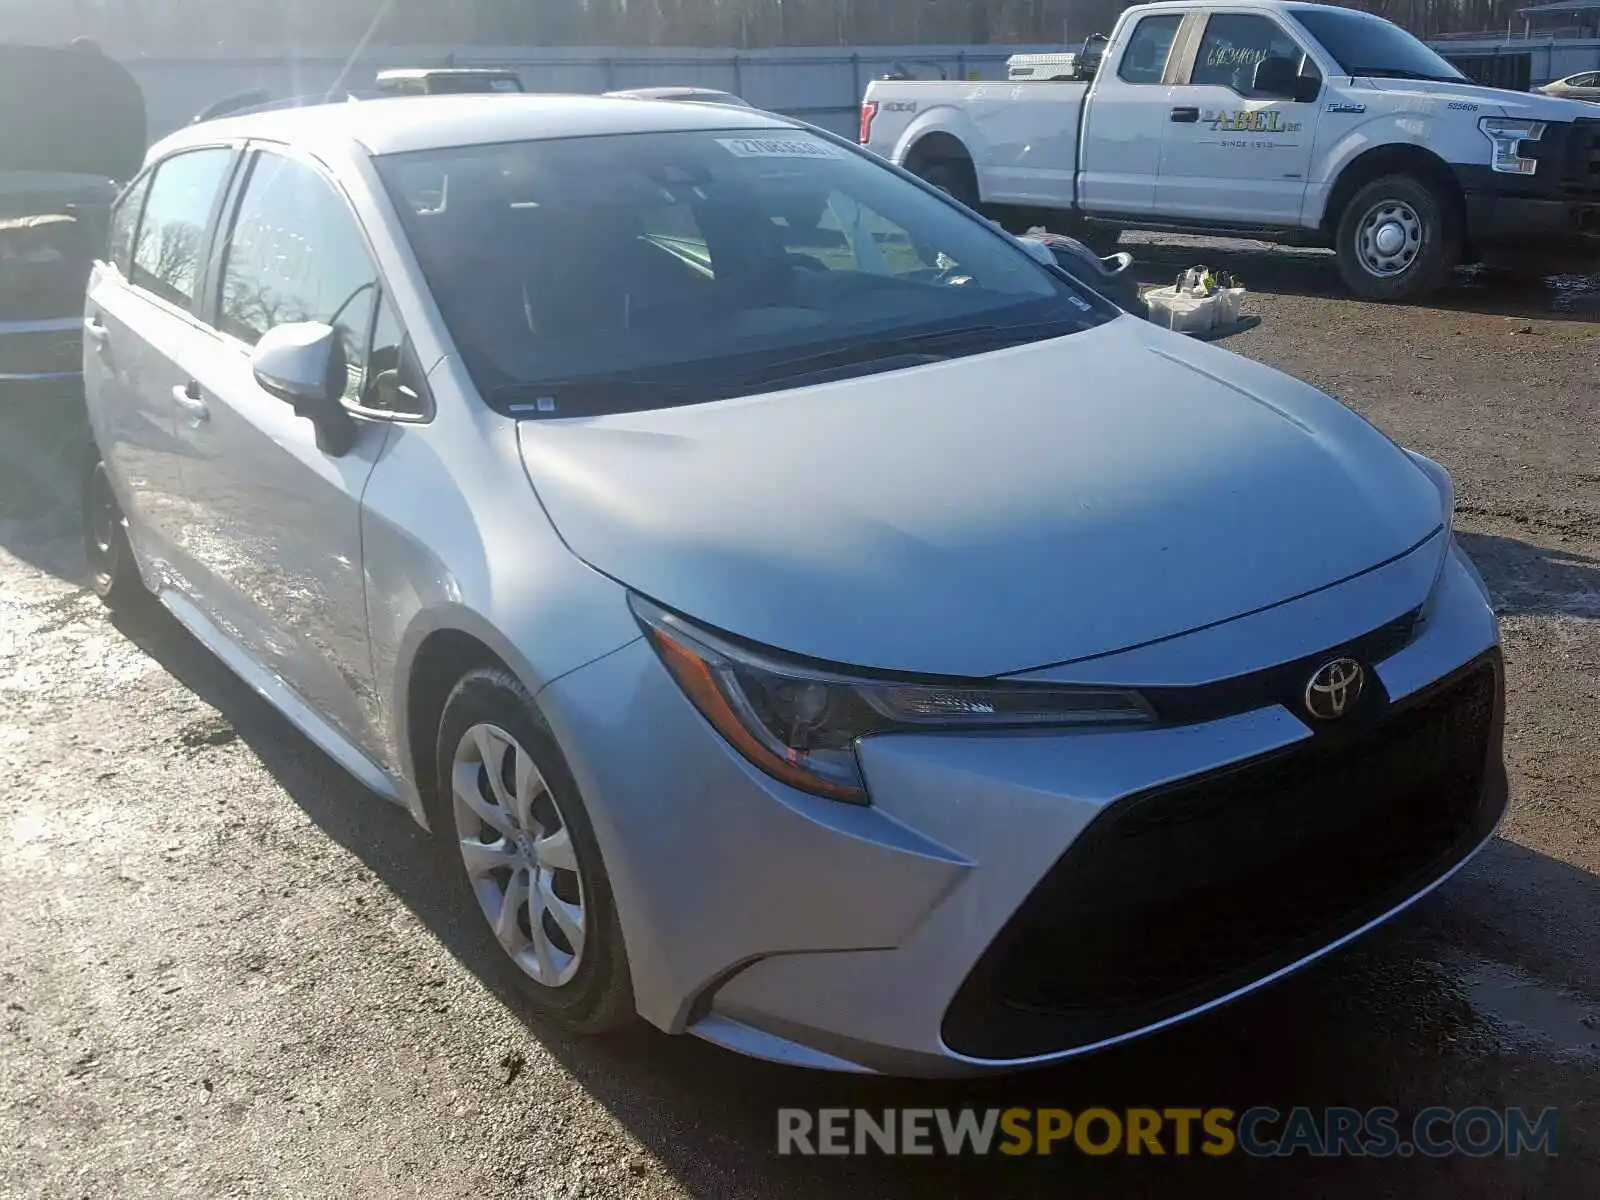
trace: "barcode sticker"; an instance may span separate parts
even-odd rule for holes
[[[748,157],[811,158],[828,159],[839,157],[838,149],[824,140],[801,135],[795,136],[748,138],[717,138],[718,143],[737,156]]]

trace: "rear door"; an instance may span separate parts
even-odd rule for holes
[[[215,146],[181,151],[153,166],[125,193],[114,212],[110,257],[93,270],[85,306],[85,385],[98,443],[129,524],[129,533],[143,564],[169,583],[190,575],[181,551],[195,517],[187,505],[183,485],[184,445],[179,424],[193,418],[183,387],[188,377],[184,364],[198,331],[193,309],[201,281],[206,243],[236,152],[229,146]]]
[[[1255,65],[1268,57],[1290,57],[1300,62],[1302,74],[1321,75],[1310,53],[1285,26],[1264,11],[1233,12],[1210,12],[1194,51],[1185,57],[1165,121],[1157,191],[1157,209],[1162,215],[1203,221],[1282,226],[1298,225],[1312,157],[1320,99],[1303,102],[1261,96],[1253,87]]]
[[[1088,96],[1089,110],[1081,144],[1078,201],[1086,212],[1143,214],[1153,212],[1164,129],[1168,114],[1172,62],[1184,16],[1182,12],[1152,13],[1139,18],[1123,36],[1126,47],[1107,46],[1105,62],[1117,62],[1116,70],[1100,72]]]
[[[184,478],[190,504],[207,519],[189,540],[208,608],[246,653],[364,751],[377,747],[363,575],[360,512],[362,491],[392,427],[386,417],[361,415],[353,449],[339,457],[319,449],[313,425],[256,383],[250,351],[266,331],[285,322],[315,321],[335,326],[344,336],[348,365],[347,403],[358,406],[370,393],[369,346],[382,286],[362,229],[343,194],[317,162],[279,147],[254,147],[235,187],[216,252],[207,307],[211,325],[197,337],[190,378],[205,419],[182,428],[187,451]]]

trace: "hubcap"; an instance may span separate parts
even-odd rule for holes
[[[543,986],[558,987],[570,981],[582,961],[586,936],[586,904],[574,848],[566,822],[548,786],[526,750],[510,734],[491,724],[478,724],[466,731],[455,752],[452,776],[453,805],[459,849],[478,904],[500,944],[524,973]]]
[[[1356,249],[1363,268],[1374,277],[1391,277],[1402,273],[1411,267],[1420,252],[1424,225],[1415,210],[1403,201],[1385,200],[1373,206],[1362,218],[1357,228]]]

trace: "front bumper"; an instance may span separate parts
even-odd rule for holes
[[[1532,243],[1571,243],[1589,249],[1600,248],[1600,201],[1591,203],[1562,199],[1548,199],[1483,192],[1466,192],[1465,199],[1468,238],[1475,246]]]
[[[1464,196],[1467,240],[1475,246],[1552,244],[1580,246],[1587,250],[1600,248],[1600,120],[1582,120],[1567,124],[1552,123],[1539,143],[1524,143],[1525,153],[1539,160],[1537,172],[1531,176],[1496,173],[1486,165],[1456,166],[1455,171]]]
[[[1457,869],[1490,835],[1506,804],[1500,744],[1501,683],[1494,618],[1472,565],[1452,547],[1427,617],[1407,643],[1371,663],[1388,705],[1343,739],[1315,734],[1282,703],[1263,703],[1194,722],[1138,730],[885,736],[862,742],[860,757],[874,803],[863,810],[801,795],[763,776],[722,745],[640,641],[557,682],[540,697],[590,805],[617,900],[641,1014],[669,1032],[689,1031],[750,1055],[817,1067],[909,1075],[960,1075],[1050,1062],[1145,1033],[1234,998],[1312,960],[1406,907]],[[1248,619],[1276,649],[1296,611],[1306,617],[1300,650],[1388,624],[1404,561],[1340,588]],[[1209,659],[1218,633],[1168,643],[1160,664],[1145,649],[1129,682],[1166,681]],[[1348,628],[1321,619],[1341,599]]]

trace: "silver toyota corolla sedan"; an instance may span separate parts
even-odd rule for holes
[[[1498,633],[1482,582],[1453,540],[1450,478],[1322,393],[1260,365],[1129,317],[952,200],[846,142],[754,109],[594,98],[447,96],[290,110],[198,124],[159,143],[120,201],[87,297],[84,375],[98,452],[85,473],[86,540],[97,590],[115,606],[154,595],[199,639],[370,789],[407,807],[439,840],[447,878],[520,970],[535,1005],[582,1031],[642,1020],[766,1059],[839,1070],[949,1075],[1041,1063],[1114,1043],[1226,1002],[1358,936],[1442,882],[1490,836],[1505,806]]]

